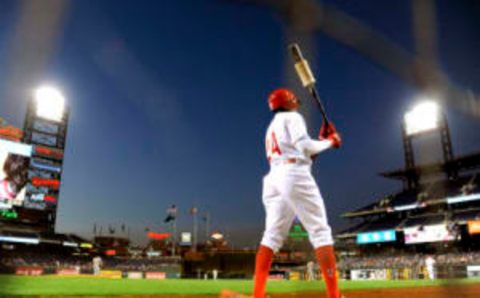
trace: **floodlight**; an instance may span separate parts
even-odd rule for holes
[[[219,233],[220,232],[216,232],[212,234],[211,237],[215,240],[222,240],[224,238],[223,234]]]
[[[413,109],[406,113],[404,117],[406,130],[407,135],[413,135],[424,132],[436,129],[439,125],[440,117],[440,107],[436,102],[432,101],[423,101],[416,105]]]
[[[34,98],[36,102],[36,112],[37,116],[50,120],[55,121],[61,121],[63,115],[64,109],[65,101],[64,97],[60,91],[55,88],[48,86],[42,86],[35,91]]]

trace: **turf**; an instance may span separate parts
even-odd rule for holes
[[[106,279],[87,277],[61,277],[55,276],[25,277],[0,275],[0,295],[90,295],[101,296],[124,295],[160,295],[179,294],[184,295],[217,294],[223,289],[228,289],[245,293],[250,293],[252,288],[252,282],[245,280],[220,280],[216,281],[208,280],[165,280],[159,281],[153,280]],[[407,281],[344,281],[340,283],[343,290],[390,288],[415,287],[422,286],[438,286],[479,283],[480,279],[463,279],[465,280]],[[291,281],[270,281],[268,287],[268,293],[283,293],[316,292],[324,290],[323,283],[319,282]]]

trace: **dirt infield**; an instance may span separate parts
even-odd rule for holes
[[[346,298],[469,298],[480,297],[480,285],[465,285],[461,286],[430,287],[401,288],[393,289],[377,289],[363,290],[347,291],[345,294]],[[316,298],[325,297],[325,294],[311,293],[306,293],[302,294],[293,294],[287,295],[283,294],[279,295],[273,295],[272,298],[291,298],[295,297],[308,298]]]
[[[387,289],[354,290],[345,292],[346,298],[469,298],[480,297],[480,284],[471,284],[473,285],[451,286],[440,287],[436,286]],[[207,295],[127,295],[123,296],[67,296],[70,298],[103,298],[110,297],[133,298],[165,298],[169,297],[174,298],[213,298],[219,296]],[[307,298],[325,298],[325,293],[298,293],[296,294],[274,294],[269,296],[272,298],[292,298],[296,297]],[[37,298],[59,298],[59,296],[1,296],[7,298],[18,298],[22,297]]]

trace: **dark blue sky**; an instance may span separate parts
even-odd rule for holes
[[[271,116],[265,101],[269,92],[285,83],[285,54],[284,25],[281,19],[266,8],[230,5],[222,1],[79,1],[71,2],[58,39],[49,55],[47,65],[36,78],[40,82],[53,82],[63,89],[72,108],[57,228],[62,231],[90,234],[94,223],[104,225],[126,223],[139,240],[145,227],[166,231],[162,222],[167,207],[174,202],[179,208],[179,225],[181,231],[190,229],[191,218],[186,211],[194,205],[203,213],[208,210],[212,216],[212,228],[222,229],[231,235],[236,244],[255,245],[263,228],[264,213],[261,201],[261,177],[269,170],[264,155],[263,135]],[[346,225],[338,216],[343,212],[363,205],[391,191],[398,191],[402,185],[378,177],[377,172],[403,167],[403,155],[399,128],[403,112],[409,108],[418,94],[415,89],[372,64],[355,52],[322,35],[313,38],[317,60],[312,67],[317,72],[318,86],[331,116],[344,136],[345,148],[323,154],[316,163],[314,173],[319,182],[334,230]],[[438,1],[439,44],[441,64],[454,82],[480,92],[480,25],[480,8],[477,1]],[[411,31],[410,2],[402,0],[382,1],[327,1],[380,31],[410,51],[414,49]],[[12,64],[12,43],[15,25],[19,22],[20,7],[16,1],[1,1],[0,6],[0,115],[21,128],[28,98],[13,101],[6,91],[12,83],[8,66]],[[479,120],[447,108],[456,154],[464,154],[480,149]],[[308,121],[313,135],[320,125],[320,119],[314,110]]]

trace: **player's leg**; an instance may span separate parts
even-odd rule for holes
[[[294,213],[287,202],[282,198],[274,186],[269,184],[268,181],[264,181],[263,199],[266,215],[266,226],[256,258],[254,288],[254,298],[264,298],[266,290],[265,290],[274,253],[280,249],[288,233],[294,217]]]
[[[298,182],[294,186],[291,191],[292,193],[290,202],[300,220],[309,234],[310,241],[315,249],[315,254],[326,284],[328,298],[339,298],[340,296],[336,274],[336,262],[333,244],[333,239],[331,229],[328,223],[326,211],[323,200],[315,181],[311,175],[298,175],[296,178]]]

